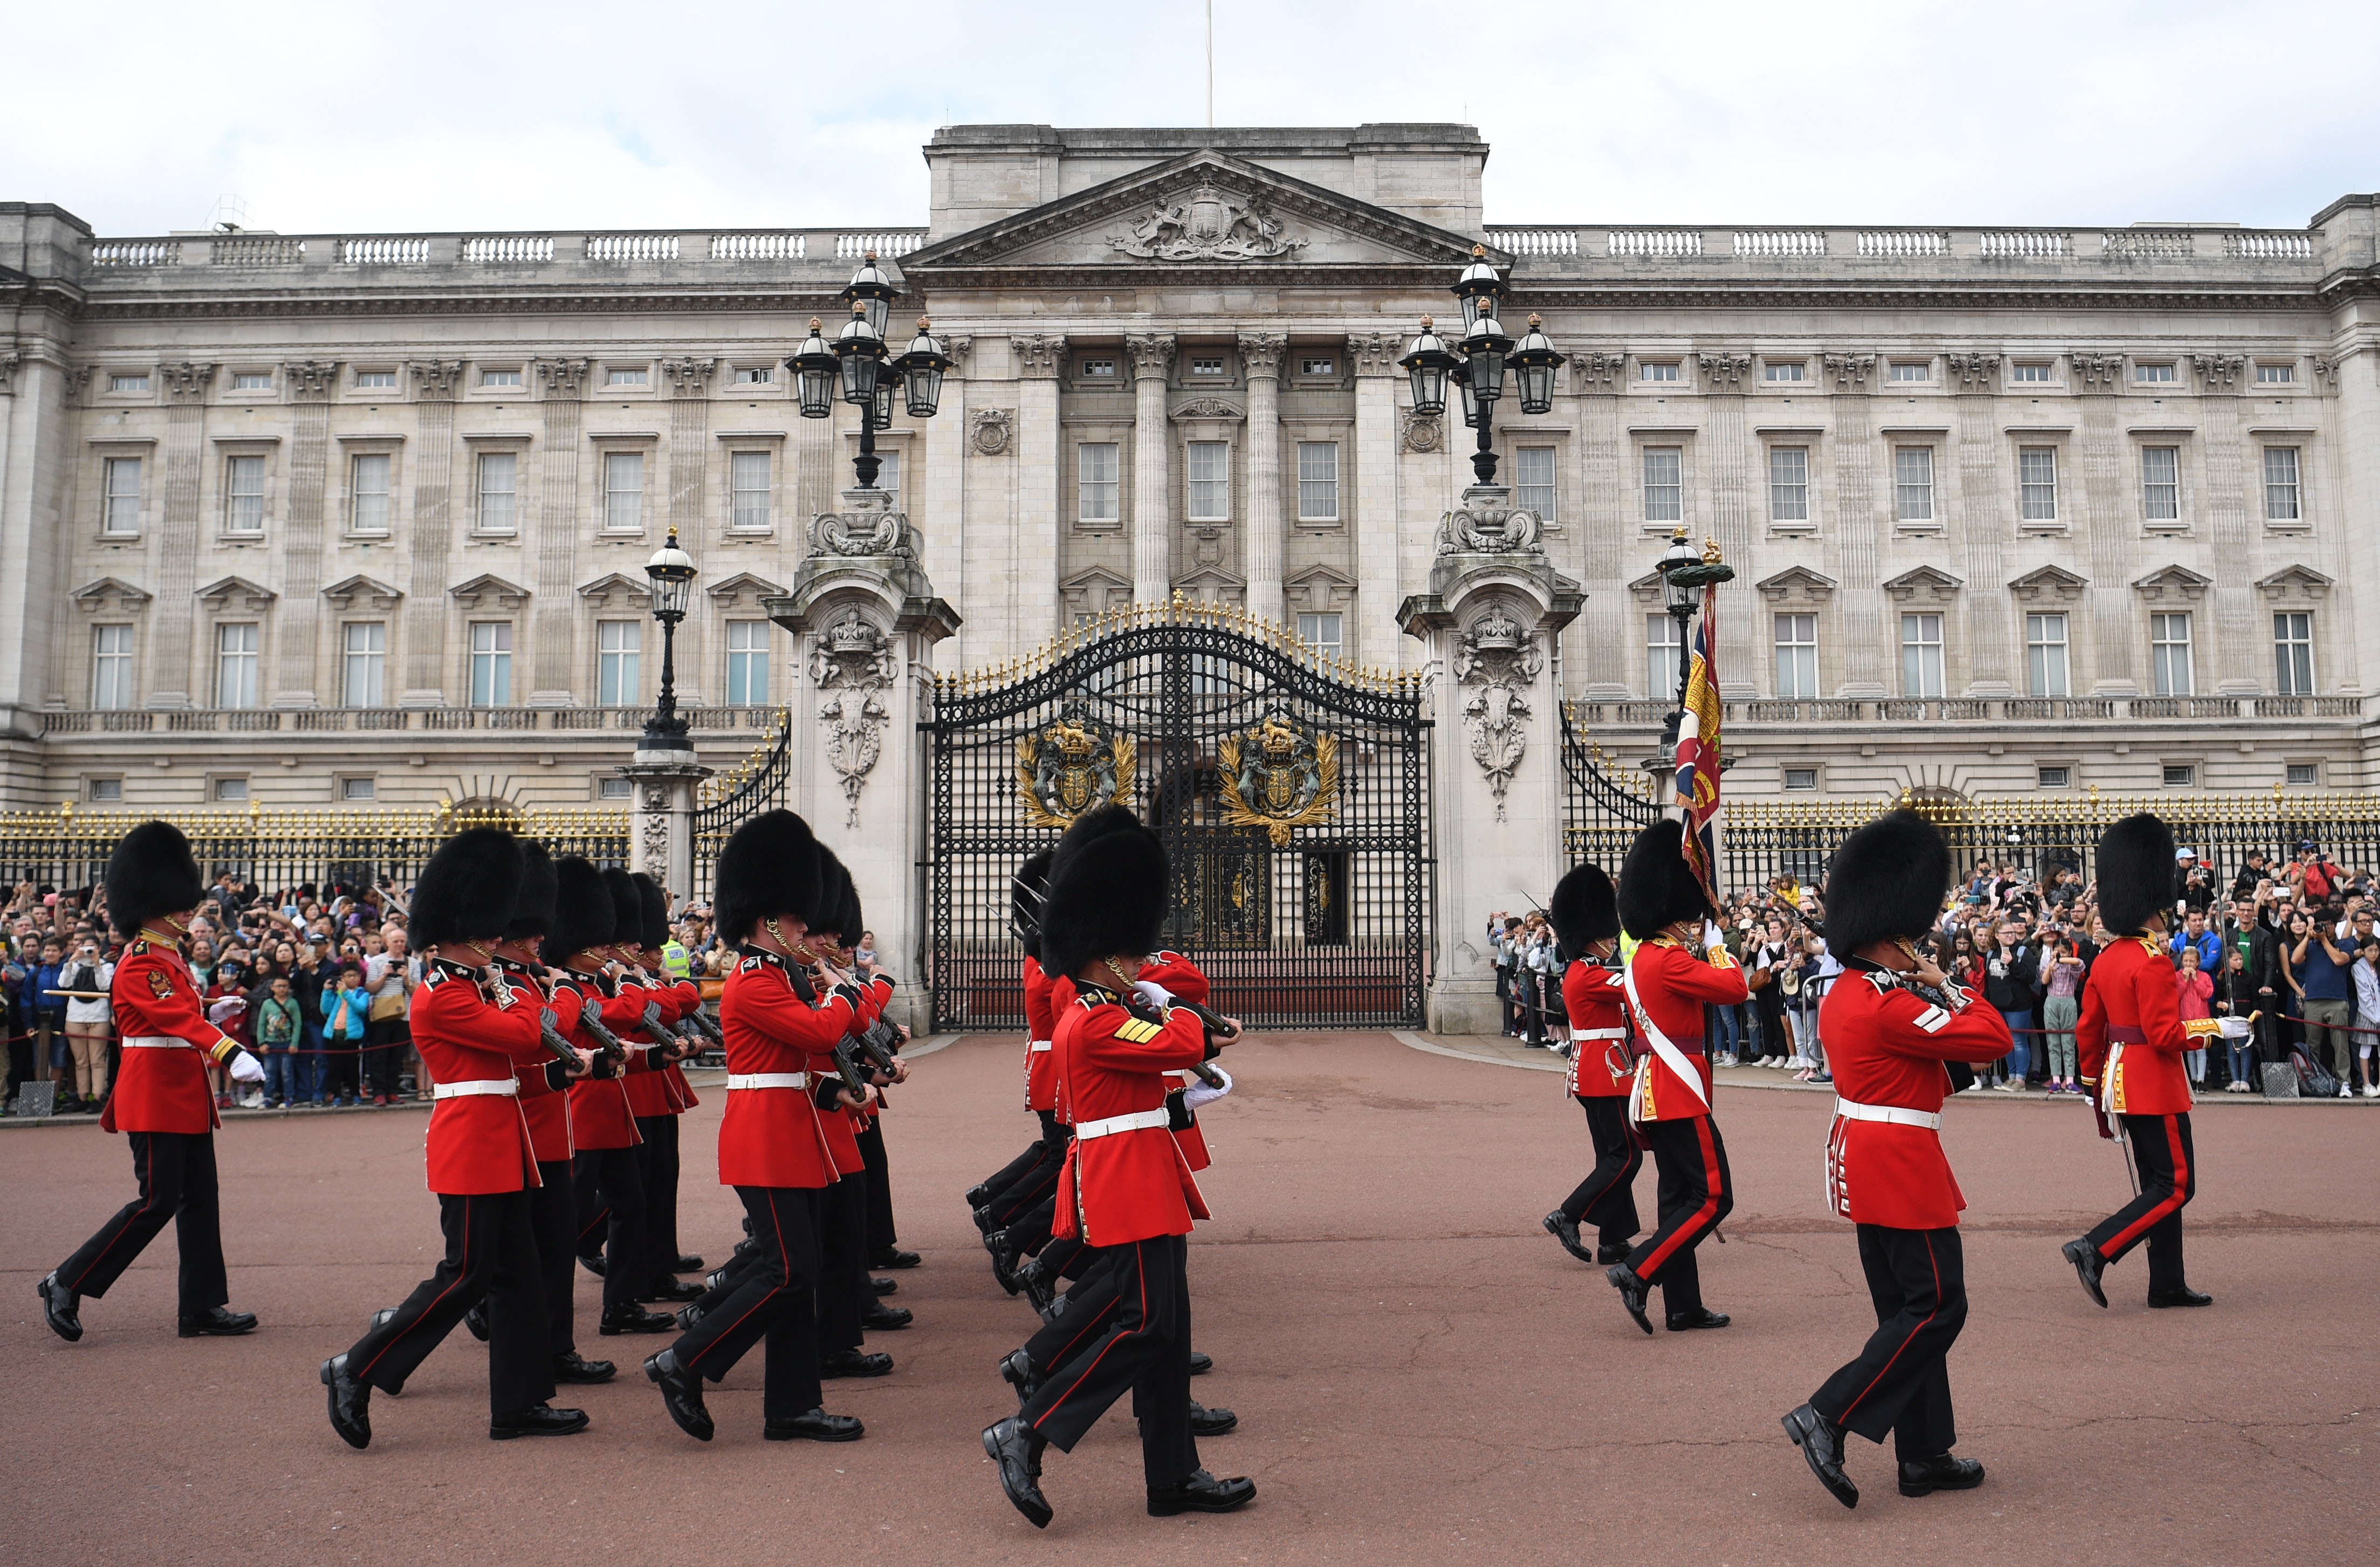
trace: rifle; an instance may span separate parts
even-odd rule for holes
[[[853,1036],[847,1034],[832,1047],[832,1054],[844,1088],[864,1107],[868,1098],[868,1084],[857,1061],[858,1042]]]
[[[577,1053],[559,1032],[557,1015],[550,1006],[540,1006],[540,1041],[557,1060],[576,1068],[578,1063]]]
[[[628,1048],[613,1034],[601,1021],[600,1002],[590,998],[584,1000],[580,1018],[580,1026],[597,1040],[603,1053],[615,1068],[625,1062]]]
[[[1173,1007],[1188,1011],[1199,1019],[1212,1047],[1211,1040],[1216,1034],[1228,1032],[1221,1016],[1204,1005],[1175,999],[1170,1004]],[[1211,1087],[1222,1087],[1224,1079],[1204,1060],[1187,1069],[1203,1083]],[[1136,992],[1131,992],[1123,1004],[1143,1021],[1163,1024],[1163,1015],[1152,1015],[1141,1009],[1148,1003]]]
[[[666,1049],[675,1047],[680,1039],[662,1019],[657,1002],[649,1001],[640,1018],[640,1023],[648,1037],[656,1045]]]

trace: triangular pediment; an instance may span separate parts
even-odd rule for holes
[[[529,595],[528,589],[490,573],[483,573],[448,588],[449,595],[467,610],[476,610],[483,607],[509,610],[518,607]]]
[[[611,572],[580,586],[576,591],[599,611],[615,607],[644,609],[650,603],[650,586],[649,582],[630,577],[619,572]]]
[[[2325,597],[2334,583],[2334,578],[2301,564],[2294,564],[2258,580],[2256,586],[2268,597],[2277,600],[2312,600]]]
[[[2156,601],[2169,598],[2192,601],[2201,599],[2212,585],[2212,577],[2174,563],[2136,580],[2131,585],[2146,600]]]
[[[1918,566],[1881,584],[1889,596],[1898,601],[1941,604],[1951,601],[1963,585],[1961,579],[1930,565]]]
[[[220,609],[229,607],[250,611],[261,610],[278,596],[273,589],[244,577],[235,575],[225,577],[198,590],[196,597],[201,601]]]
[[[2022,601],[2030,602],[2044,600],[2068,601],[2078,598],[2088,581],[2076,573],[2052,564],[2046,564],[2010,581],[2008,586],[2013,595]]]
[[[322,589],[322,596],[340,611],[347,611],[359,601],[370,609],[383,611],[393,609],[402,596],[401,590],[391,585],[362,574],[356,574]]]
[[[1287,273],[1318,281],[1380,273],[1426,272],[1436,277],[1470,261],[1475,239],[1217,151],[1202,149],[924,247],[900,260],[902,273],[935,287],[990,282],[1014,272],[1046,273],[1052,269],[1146,279],[1179,274]],[[1508,265],[1510,258],[1490,249],[1488,259]]]
[[[136,609],[149,602],[152,596],[145,589],[111,576],[103,577],[74,590],[68,597],[86,613],[112,607],[120,612]]]
[[[1796,565],[1786,568],[1755,584],[1757,590],[1768,598],[1811,597],[1831,593],[1837,585],[1833,579],[1807,567]]]
[[[732,609],[742,605],[747,598],[755,604],[764,603],[768,599],[783,597],[785,590],[782,586],[750,572],[739,572],[706,588],[705,591],[721,609]]]

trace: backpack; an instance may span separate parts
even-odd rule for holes
[[[2338,1098],[2339,1090],[2339,1080],[2318,1060],[2301,1051],[2291,1050],[2290,1058],[2298,1075],[2301,1097],[2324,1099]]]

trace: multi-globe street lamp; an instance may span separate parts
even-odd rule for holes
[[[1525,335],[1516,340],[1502,329],[1499,315],[1511,292],[1508,283],[1486,258],[1484,247],[1474,246],[1473,258],[1452,288],[1463,312],[1464,330],[1451,347],[1436,330],[1434,318],[1424,316],[1421,330],[1398,362],[1408,371],[1414,412],[1424,416],[1443,413],[1450,381],[1460,390],[1465,425],[1478,432],[1472,462],[1477,484],[1493,485],[1499,459],[1492,446],[1494,406],[1509,395],[1517,395],[1524,415],[1547,414],[1552,407],[1554,371],[1565,361],[1543,332],[1539,316],[1530,315]]]
[[[809,335],[783,364],[795,374],[799,413],[806,418],[830,418],[836,398],[860,409],[860,445],[854,462],[858,488],[874,489],[882,462],[875,448],[875,432],[890,427],[896,387],[911,418],[929,419],[937,413],[943,378],[955,363],[930,332],[930,322],[920,316],[915,335],[903,353],[892,355],[885,332],[892,304],[902,293],[870,250],[841,295],[852,313],[832,342],[824,337],[822,321],[812,317]]]

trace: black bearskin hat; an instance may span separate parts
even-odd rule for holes
[[[1059,845],[1039,926],[1041,960],[1050,975],[1071,975],[1093,960],[1116,954],[1148,954],[1159,950],[1170,896],[1168,859],[1161,841],[1122,807],[1110,807],[1079,819]]]
[[[2153,813],[2143,812],[2122,819],[2107,828],[2099,839],[2096,853],[2097,901],[2101,918],[2111,936],[2140,935],[2152,917],[2171,907],[2174,897],[2176,843],[2170,827]]]
[[[560,966],[577,953],[608,945],[614,938],[615,913],[601,870],[584,856],[571,856],[554,861],[555,902],[540,954],[551,966]]]
[[[141,926],[153,917],[195,908],[205,898],[204,883],[188,840],[178,829],[160,820],[137,825],[118,841],[110,854],[103,876],[110,921],[119,933],[128,938],[137,936]]]
[[[544,844],[532,840],[523,841],[523,875],[519,893],[504,932],[506,940],[519,940],[544,936],[554,919],[557,884],[553,862]]]
[[[613,920],[612,944],[629,947],[640,945],[644,915],[642,895],[636,882],[624,868],[605,866],[601,873],[606,893],[612,905]]]
[[[638,890],[641,906],[638,926],[638,946],[658,951],[669,941],[668,903],[667,894],[656,880],[647,873],[633,873],[631,880]]]
[[[1876,942],[1925,936],[1940,914],[1952,872],[1950,851],[1939,829],[1916,811],[1903,808],[1888,813],[1856,830],[1837,847],[1830,860],[1825,885],[1825,932],[1830,952],[1840,959]]]
[[[1042,849],[1028,857],[1012,878],[1012,930],[1029,952],[1038,949],[1042,904],[1050,879],[1053,850]]]
[[[1562,951],[1573,959],[1585,957],[1593,944],[1618,936],[1621,929],[1613,888],[1606,872],[1598,866],[1588,861],[1575,867],[1560,880],[1553,891],[1548,914]]]
[[[841,917],[843,866],[838,856],[822,844],[817,847],[818,880],[812,899],[800,912],[805,924],[812,929],[826,933],[841,934],[836,929]]]
[[[430,857],[415,885],[408,910],[407,934],[413,942],[424,946],[502,940],[519,901],[525,877],[522,845],[510,832],[495,828],[472,828],[450,837]]]
[[[1708,902],[1698,880],[1682,856],[1682,827],[1678,820],[1666,818],[1641,830],[1623,859],[1616,894],[1617,912],[1625,929],[1639,941],[1649,940],[1679,921],[1706,917],[1709,912]]]
[[[819,848],[807,822],[795,813],[780,808],[756,815],[735,830],[722,848],[715,871],[714,905],[722,939],[737,944],[748,940],[755,926],[763,919],[789,914],[806,921],[817,903],[820,882]]]

